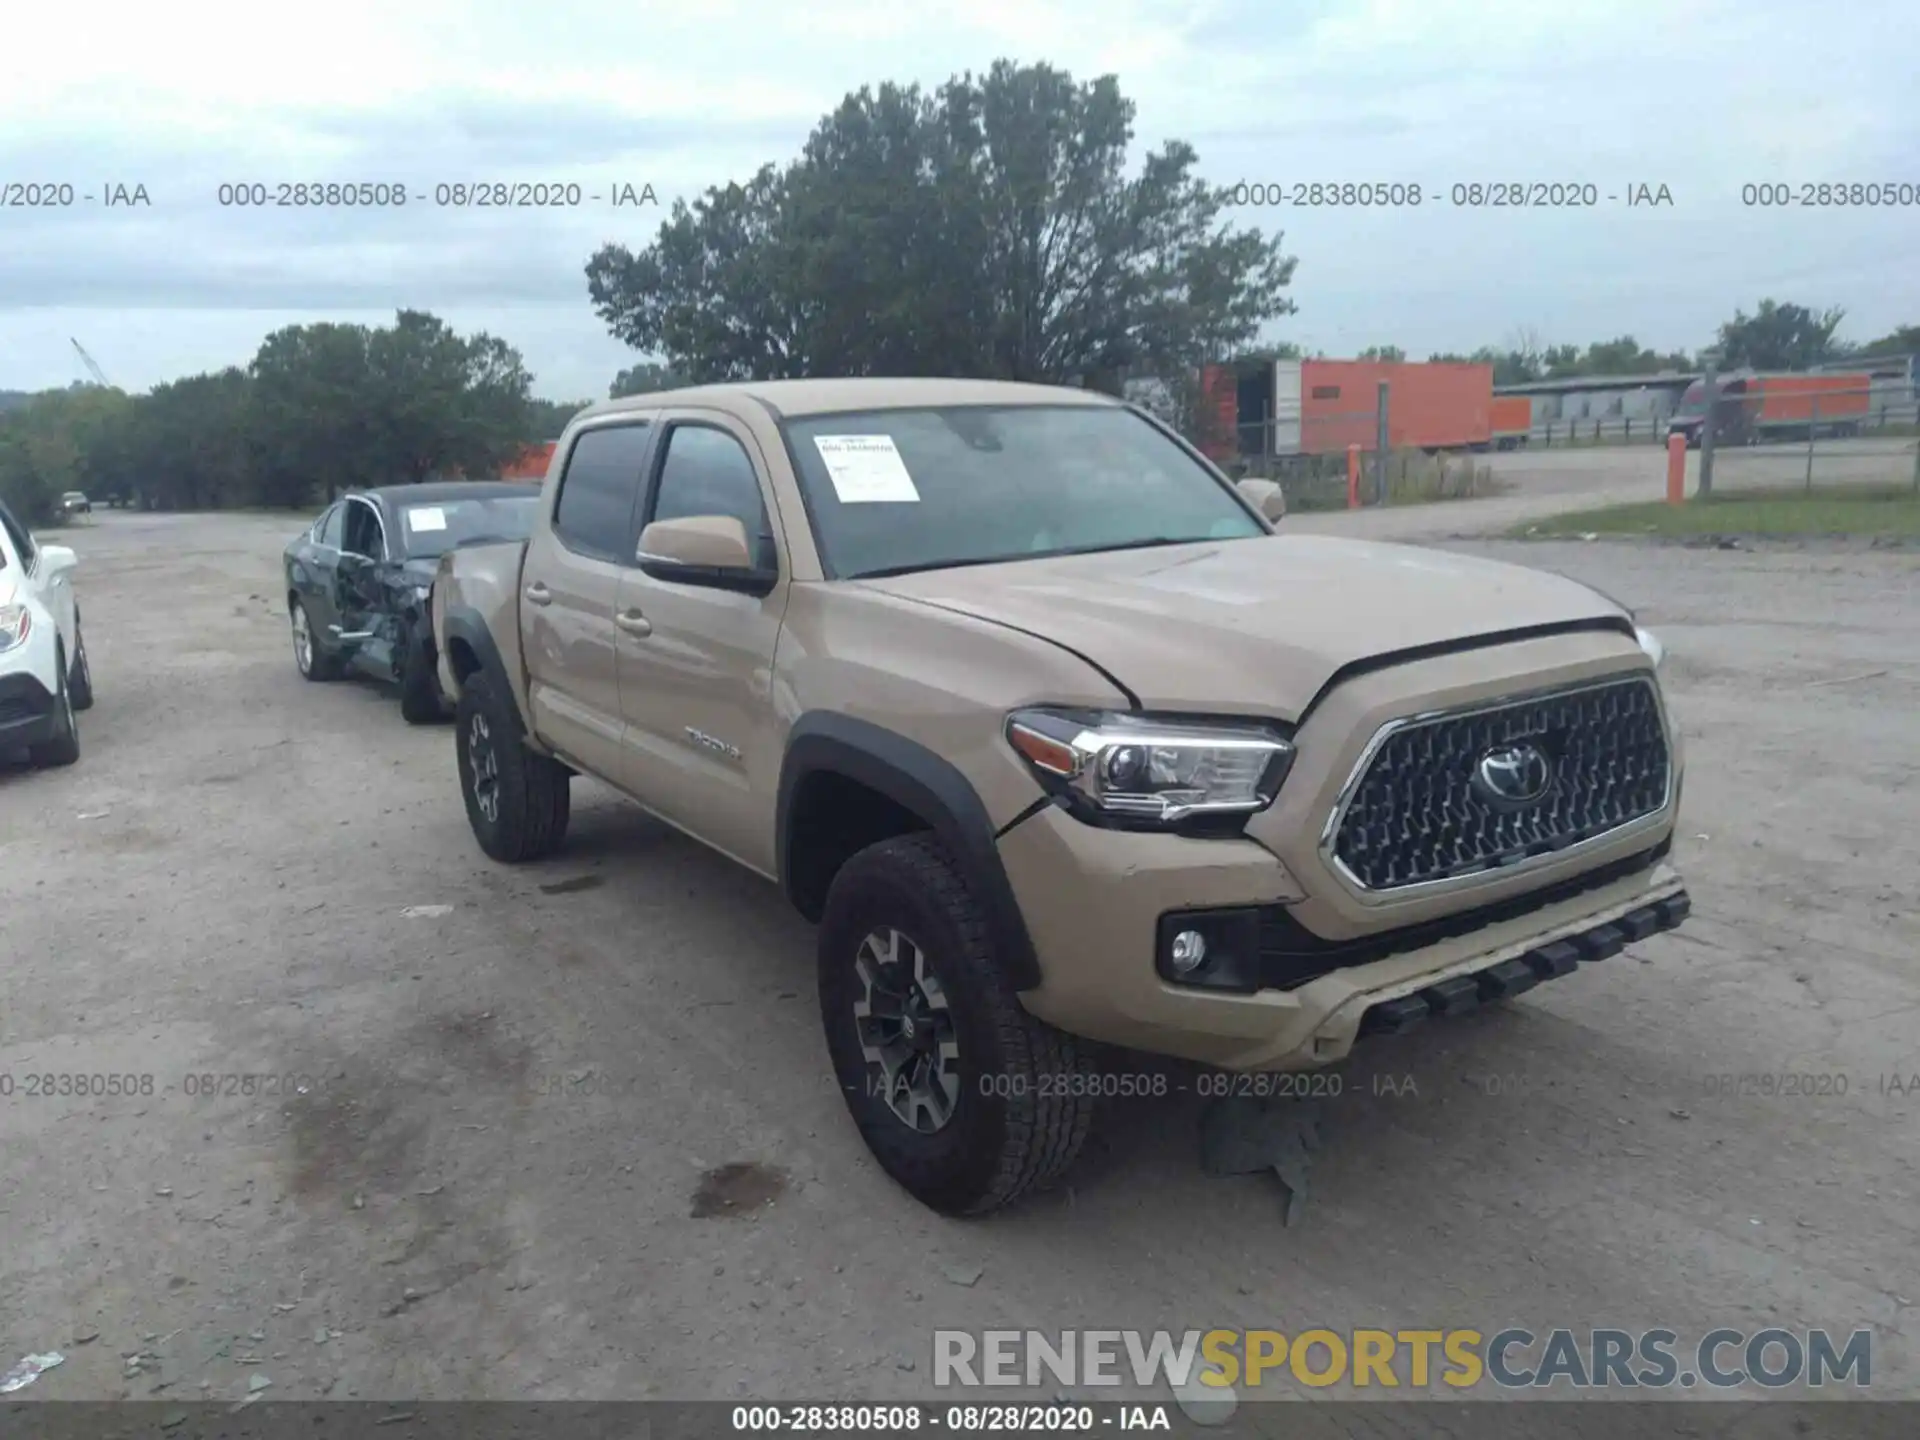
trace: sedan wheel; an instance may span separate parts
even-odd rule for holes
[[[316,682],[333,680],[341,674],[341,664],[338,658],[329,654],[319,643],[312,630],[309,616],[303,603],[296,599],[290,604],[290,622],[295,660],[300,673],[307,680]]]
[[[302,675],[310,675],[312,668],[313,644],[310,627],[304,607],[296,602],[291,611],[292,640],[297,665]]]

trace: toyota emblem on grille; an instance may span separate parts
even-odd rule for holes
[[[1530,743],[1523,742],[1495,747],[1483,754],[1476,766],[1472,779],[1473,788],[1485,799],[1499,806],[1527,805],[1542,798],[1552,786],[1553,774],[1549,759],[1541,749]]]

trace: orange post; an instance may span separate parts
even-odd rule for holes
[[[1347,446],[1347,508],[1355,509],[1360,507],[1360,477],[1361,473],[1360,460],[1361,447],[1357,443]]]
[[[1682,433],[1670,434],[1668,441],[1667,500],[1673,504],[1683,503],[1685,499],[1687,453],[1687,439]]]

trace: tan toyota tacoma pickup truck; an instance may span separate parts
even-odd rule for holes
[[[988,1212],[1062,1174],[1113,1074],[1091,1059],[1107,1045],[1238,1071],[1300,1070],[1342,1060],[1358,1038],[1508,998],[1682,922],[1691,902],[1669,858],[1682,782],[1681,744],[1662,697],[1659,644],[1619,604],[1568,578],[1431,550],[1287,533],[1277,486],[1229,479],[1146,412],[1086,391],[980,381],[862,379],[726,384],[603,402],[577,416],[557,446],[529,542],[458,549],[443,559],[431,599],[442,683],[457,703],[456,762],[473,833],[496,861],[534,861],[563,843],[572,777],[585,772],[776,884],[818,929],[818,992],[828,1051],[856,1125],[885,1170],[923,1202],[951,1214]]]

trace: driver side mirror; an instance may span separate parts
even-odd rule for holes
[[[641,534],[636,559],[642,572],[654,578],[675,583],[725,589],[764,597],[778,581],[778,571],[756,567],[744,524],[735,516],[707,515],[654,521]]]
[[[48,580],[70,572],[76,568],[78,561],[77,553],[69,547],[53,544],[44,544],[39,547],[39,556],[42,573]]]
[[[1249,478],[1236,481],[1236,487],[1242,497],[1271,523],[1280,521],[1286,515],[1286,504],[1283,490],[1279,484],[1269,480]]]

